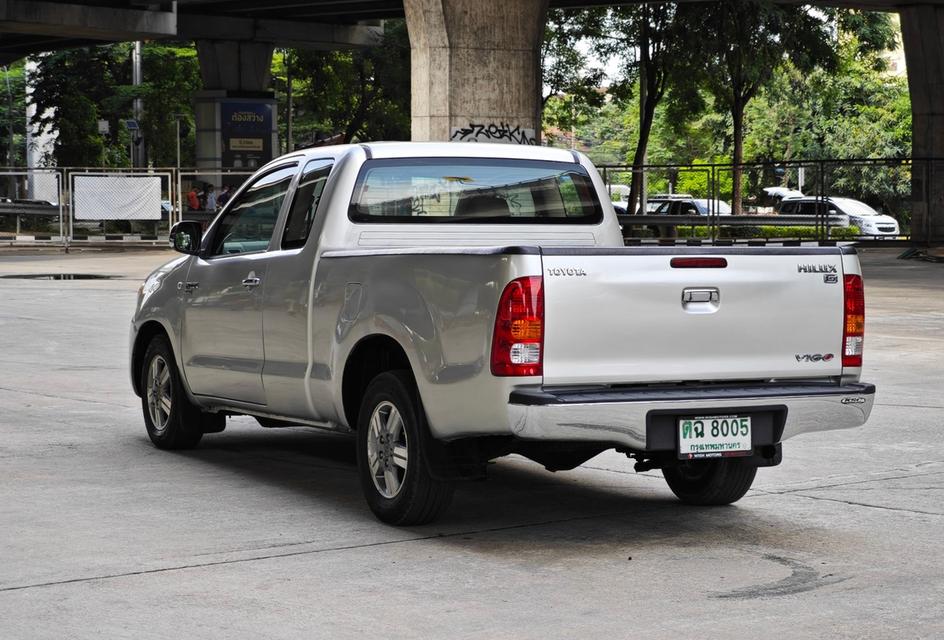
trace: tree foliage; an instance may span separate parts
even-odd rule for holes
[[[733,185],[733,213],[740,213],[742,187],[740,165],[743,159],[744,109],[787,60],[799,70],[807,72],[817,67],[831,68],[836,62],[828,16],[803,6],[788,6],[753,0],[731,0],[712,3],[705,8],[705,21],[714,28],[716,36],[707,38],[705,74],[705,86],[718,102],[728,108],[732,121],[732,161],[735,165]]]
[[[405,21],[386,21],[383,38],[375,46],[349,51],[308,51],[298,50],[291,52],[292,73],[298,82],[293,84],[296,108],[294,122],[297,142],[303,145],[313,143],[319,138],[340,134],[344,143],[353,141],[410,139],[410,50]],[[276,77],[285,78],[284,59]]]
[[[603,69],[591,63],[587,47],[581,48],[582,44],[596,42],[604,36],[608,13],[605,9],[596,8],[592,9],[552,9],[548,12],[541,52],[541,62],[543,86],[542,101],[547,127],[563,131],[569,131],[594,110],[603,106],[605,96],[601,88],[605,75]]]
[[[6,166],[22,166],[25,162],[25,81],[25,75],[23,61],[2,68],[3,76],[0,80],[0,139],[3,143],[0,147],[0,155],[3,159],[0,163]]]
[[[107,166],[127,163],[127,135],[119,124],[122,119],[131,118],[130,94],[121,88],[131,82],[130,44],[119,44],[58,51],[37,55],[38,68],[31,80],[33,90],[32,99],[37,107],[31,123],[41,131],[57,133],[53,149],[53,158],[47,159],[61,166]],[[109,121],[110,134],[100,134],[97,125],[99,119]]]
[[[132,86],[131,43],[71,49],[42,54],[36,57],[38,71],[31,77],[32,101],[38,106],[31,122],[43,132],[57,132],[51,157],[45,161],[62,166],[128,166],[130,135],[123,122],[131,118],[134,98],[142,98],[144,112],[139,124],[150,162],[153,166],[173,166],[176,162],[176,122],[173,114],[184,114],[185,129],[191,130],[190,139],[182,143],[182,166],[192,165],[194,160],[192,138],[192,93],[200,87],[199,69],[194,47],[147,42],[142,48],[143,83],[138,86]],[[108,122],[108,133],[99,133],[98,120]]]

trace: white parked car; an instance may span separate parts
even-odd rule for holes
[[[890,216],[879,213],[867,204],[855,199],[838,197],[832,197],[825,200],[828,206],[827,213],[848,216],[850,226],[859,227],[863,239],[877,236],[896,237],[901,233],[897,220]],[[809,215],[814,216],[818,213],[817,208],[822,208],[823,201],[811,196],[800,198],[783,199],[777,212],[782,215]]]

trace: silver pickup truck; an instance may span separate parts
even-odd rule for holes
[[[169,449],[194,447],[205,434],[224,430],[227,415],[252,415],[265,427],[306,425],[356,434],[359,478],[370,509],[383,521],[401,525],[429,522],[448,506],[456,480],[483,478],[488,460],[516,452],[553,470],[571,469],[611,447],[636,460],[636,470],[659,469],[682,502],[704,505],[734,503],[751,487],[757,468],[781,462],[781,442],[802,432],[862,426],[871,411],[875,387],[861,383],[865,296],[855,249],[845,247],[623,246],[619,225],[598,172],[584,156],[567,150],[506,145],[443,143],[382,143],[319,148],[285,155],[265,166],[243,185],[204,233],[199,223],[179,222],[170,241],[184,255],[158,269],[142,284],[131,330],[131,379],[141,402],[148,435],[157,447]]]

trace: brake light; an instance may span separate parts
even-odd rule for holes
[[[497,311],[491,351],[491,373],[496,376],[538,376],[543,374],[542,360],[544,311],[543,280],[541,276],[529,276],[513,280],[505,288],[501,296]]]
[[[864,324],[865,306],[863,281],[860,275],[844,275],[844,318],[842,367],[861,367],[864,343]]]
[[[689,257],[685,258],[672,258],[669,265],[673,268],[726,268],[728,264],[726,258],[696,258]]]

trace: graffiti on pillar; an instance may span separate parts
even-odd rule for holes
[[[484,124],[470,122],[466,127],[452,127],[450,141],[477,142],[490,142],[531,145],[537,144],[535,130],[518,126],[512,126],[505,122]]]

